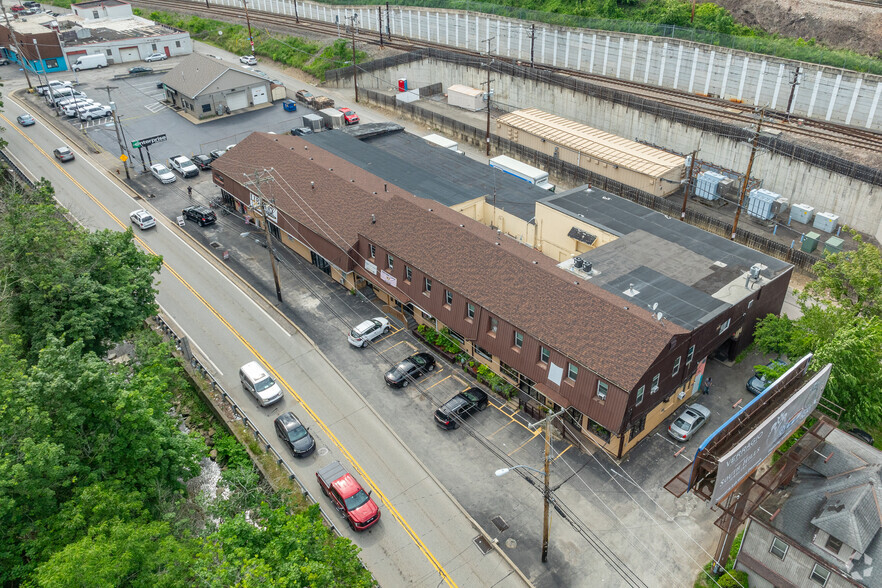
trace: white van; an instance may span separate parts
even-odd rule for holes
[[[78,71],[87,69],[102,68],[108,65],[106,54],[101,53],[96,54],[79,56],[72,65],[73,71]]]
[[[260,406],[265,407],[278,401],[283,398],[283,393],[281,388],[260,364],[256,360],[242,366],[239,371],[240,380],[244,390],[251,394],[258,402]]]

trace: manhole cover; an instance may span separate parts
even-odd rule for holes
[[[221,244],[219,242],[213,241],[209,243],[212,248],[220,248],[221,246]]]
[[[473,541],[474,543],[479,549],[482,553],[484,555],[491,551],[492,547],[486,539],[482,535],[478,535]]]
[[[497,516],[490,519],[494,524],[500,531],[504,531],[508,529],[509,525],[503,520],[501,516]]]
[[[508,538],[505,543],[506,547],[513,549],[517,547],[517,541],[513,538]]]
[[[328,448],[324,447],[320,447],[319,449],[318,447],[317,453],[319,456],[323,456],[327,454],[329,452]]]

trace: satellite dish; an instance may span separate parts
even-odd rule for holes
[[[661,321],[663,316],[663,314],[662,312],[658,312],[657,314],[656,312],[656,317],[658,321]]]
[[[652,305],[652,310],[655,311],[657,309],[658,305],[658,303],[657,302]]]

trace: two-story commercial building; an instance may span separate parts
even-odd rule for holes
[[[269,216],[271,232],[283,243],[323,269],[348,288],[370,285],[391,311],[449,332],[470,355],[506,378],[534,402],[567,410],[569,425],[615,457],[621,457],[698,390],[707,359],[717,352],[731,358],[749,344],[756,319],[781,310],[792,266],[587,185],[539,201],[529,222],[510,216],[507,231],[481,223],[484,218],[503,219],[503,215],[479,213],[490,204],[483,198],[453,208],[419,197],[300,137],[254,133],[215,163],[213,180],[238,207],[261,223],[256,186],[274,203]],[[267,169],[272,181],[253,182],[256,169]]]

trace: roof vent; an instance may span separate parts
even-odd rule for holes
[[[464,224],[460,224],[459,227],[464,228]]]
[[[583,266],[584,262],[583,258],[579,257],[575,257],[573,261],[573,267],[577,269],[581,269]]]
[[[355,179],[353,179],[349,180],[353,183],[355,182]]]
[[[534,260],[531,262],[534,264],[538,264],[538,261]]]
[[[371,224],[375,224],[376,222],[376,218],[375,214],[371,214]]]
[[[585,273],[592,274],[593,263],[587,260],[584,260],[582,269]]]
[[[500,245],[500,242],[495,242],[495,243],[497,246]]]
[[[579,285],[579,282],[578,281],[574,281],[574,285]]]
[[[622,293],[626,295],[626,296],[633,297],[640,293],[639,290],[636,290],[633,283],[629,283],[629,288],[625,291]]]
[[[750,279],[754,281],[759,281],[761,274],[762,268],[761,264],[758,263],[751,266],[749,271],[750,273]]]
[[[433,209],[431,208],[428,209],[429,212],[433,212]]]
[[[612,199],[606,196],[603,196],[602,198],[603,200],[607,200],[608,201]]]
[[[329,168],[329,171],[333,172],[333,168]]]

